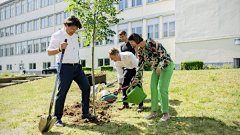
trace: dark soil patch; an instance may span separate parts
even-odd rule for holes
[[[83,119],[81,117],[82,108],[81,107],[81,103],[77,102],[74,105],[70,106],[65,106],[63,113],[63,116],[66,116],[70,118],[70,121],[77,125],[80,125],[86,123],[92,125],[97,125],[110,122],[110,118],[114,117],[113,115],[109,114],[107,110],[112,106],[112,104],[105,101],[95,101],[95,103],[97,119],[93,120]],[[92,101],[91,103],[90,101],[89,111],[92,115],[94,114],[93,109]]]

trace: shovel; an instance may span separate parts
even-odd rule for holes
[[[41,133],[48,132],[53,126],[56,121],[57,117],[56,119],[56,116],[51,117],[53,116],[51,116],[51,112],[54,100],[54,97],[55,93],[58,80],[58,79],[60,72],[63,58],[65,50],[64,48],[62,51],[62,52],[60,60],[58,67],[57,76],[56,78],[54,87],[51,100],[50,104],[49,113],[48,117],[42,116],[41,116],[39,124],[39,130]],[[67,42],[67,40],[66,38],[64,42]]]

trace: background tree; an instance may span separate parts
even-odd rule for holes
[[[115,32],[109,28],[111,26],[118,23],[121,19],[117,18],[117,15],[123,10],[119,11],[118,11],[114,5],[118,5],[120,0],[64,0],[70,2],[69,7],[65,7],[65,11],[69,11],[67,12],[73,11],[74,15],[78,16],[83,26],[83,29],[81,33],[81,36],[85,37],[85,41],[84,46],[85,46],[89,45],[92,41],[92,73],[93,93],[93,105],[94,115],[96,115],[95,106],[95,85],[94,64],[94,49],[95,43],[96,41],[101,42],[104,40],[109,41],[108,37],[114,36]]]

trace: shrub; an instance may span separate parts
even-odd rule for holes
[[[85,71],[91,71],[91,67],[82,67],[82,70]]]
[[[207,69],[216,69],[215,66],[211,65],[213,64],[208,64],[207,67]]]
[[[180,69],[181,70],[198,70],[203,69],[203,61],[187,61],[185,62],[181,62]]]
[[[230,64],[223,64],[222,68],[225,69],[232,69],[234,67]]]
[[[107,66],[101,66],[100,69],[102,71],[113,71],[113,66],[105,65]]]

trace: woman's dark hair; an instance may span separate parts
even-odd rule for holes
[[[143,41],[143,38],[139,35],[135,33],[133,33],[129,36],[128,40],[130,40],[134,41],[138,44]]]
[[[64,20],[64,24],[67,24],[69,26],[75,26],[79,28],[80,30],[82,27],[82,26],[79,20],[76,16],[72,15],[70,16]]]

